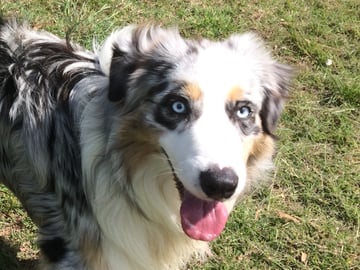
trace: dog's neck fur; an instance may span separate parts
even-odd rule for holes
[[[180,196],[173,178],[174,173],[164,153],[160,150],[139,142],[126,143],[127,138],[115,130],[111,136],[115,136],[119,143],[118,147],[124,147],[123,151],[116,151],[106,154],[106,149],[113,149],[106,144],[106,139],[96,135],[107,125],[102,120],[107,118],[99,116],[99,112],[105,113],[101,102],[90,102],[86,108],[86,115],[90,115],[89,119],[99,119],[98,124],[86,125],[86,120],[82,130],[83,139],[87,142],[82,154],[84,172],[84,187],[96,191],[90,200],[94,214],[102,232],[100,244],[101,248],[101,255],[87,264],[97,266],[90,269],[120,269],[124,270],[179,269],[193,256],[204,257],[209,250],[206,242],[196,241],[187,237],[181,229],[179,213],[180,209]],[[145,213],[152,213],[149,217]],[[159,210],[159,206],[165,207]]]
[[[140,163],[137,170],[130,177],[134,189],[123,191],[127,196],[116,194],[116,189],[112,192],[110,188],[100,187],[104,184],[99,185],[100,192],[104,192],[108,195],[99,195],[99,198],[105,198],[106,202],[96,203],[94,205],[103,205],[102,209],[95,210],[103,233],[101,241],[103,259],[107,262],[109,270],[116,269],[142,270],[157,269],[179,269],[194,255],[202,256],[207,249],[207,243],[192,240],[183,233],[180,224],[178,214],[180,208],[179,195],[172,178],[172,175],[167,172],[169,169],[163,156],[155,155],[145,158],[144,164],[148,165],[145,167]],[[117,174],[127,174],[122,167]],[[168,206],[159,210],[158,205]],[[153,194],[161,194],[162,196],[156,198]],[[153,213],[150,217],[142,213]],[[131,235],[137,235],[136,239]]]

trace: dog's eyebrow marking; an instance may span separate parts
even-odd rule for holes
[[[195,101],[199,100],[202,96],[202,92],[198,85],[192,83],[188,83],[183,86],[185,87],[183,87],[186,94],[189,98]]]
[[[228,94],[228,100],[232,101],[236,101],[241,100],[244,98],[244,90],[241,88],[237,86],[232,87]]]

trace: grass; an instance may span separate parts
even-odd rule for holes
[[[0,9],[7,15],[18,16],[31,22],[35,27],[49,30],[61,36],[71,33],[72,39],[90,48],[94,37],[101,40],[117,26],[153,21],[166,25],[178,25],[184,36],[189,37],[202,36],[215,39],[223,38],[234,32],[255,31],[265,39],[279,60],[292,64],[298,70],[292,93],[277,132],[280,137],[272,185],[253,194],[241,203],[233,214],[224,234],[213,245],[214,257],[205,264],[194,263],[188,269],[355,269],[360,269],[360,119],[360,15],[360,2],[355,0],[339,1],[332,0],[322,1],[309,0],[275,1],[223,1],[219,0],[199,1],[157,1],[101,0],[97,1],[19,0],[1,0]],[[0,187],[0,269],[16,270],[31,269],[38,256],[35,241],[36,230],[18,203],[4,187]]]

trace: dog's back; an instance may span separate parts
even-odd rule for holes
[[[70,248],[78,249],[69,245],[73,237],[82,237],[69,230],[65,223],[78,224],[80,218],[77,212],[90,212],[89,207],[81,187],[81,167],[77,118],[82,108],[82,96],[86,99],[88,93],[81,93],[73,86],[86,77],[92,75],[96,76],[101,74],[96,67],[96,62],[92,54],[66,41],[58,38],[48,33],[31,30],[28,26],[1,20],[0,39],[0,180],[14,192],[35,222],[40,228],[39,245],[49,265],[53,262],[65,261],[57,265],[58,269],[68,269],[68,264],[81,270],[82,261],[74,255]],[[89,223],[89,235],[91,235],[91,223]]]

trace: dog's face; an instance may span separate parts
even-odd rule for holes
[[[125,113],[137,111],[137,115],[156,137],[156,143],[168,159],[177,179],[182,201],[180,212],[182,225],[185,233],[191,238],[208,241],[217,237],[224,228],[228,215],[247,184],[256,175],[262,175],[261,168],[270,163],[273,153],[273,133],[287,93],[287,87],[290,76],[290,68],[273,61],[259,40],[254,34],[235,35],[224,41],[214,42],[206,40],[196,41],[186,40],[180,37],[177,31],[151,27],[138,28],[128,27],[113,34],[104,45],[100,61],[103,70],[109,77],[109,99],[113,102],[117,102]]]

